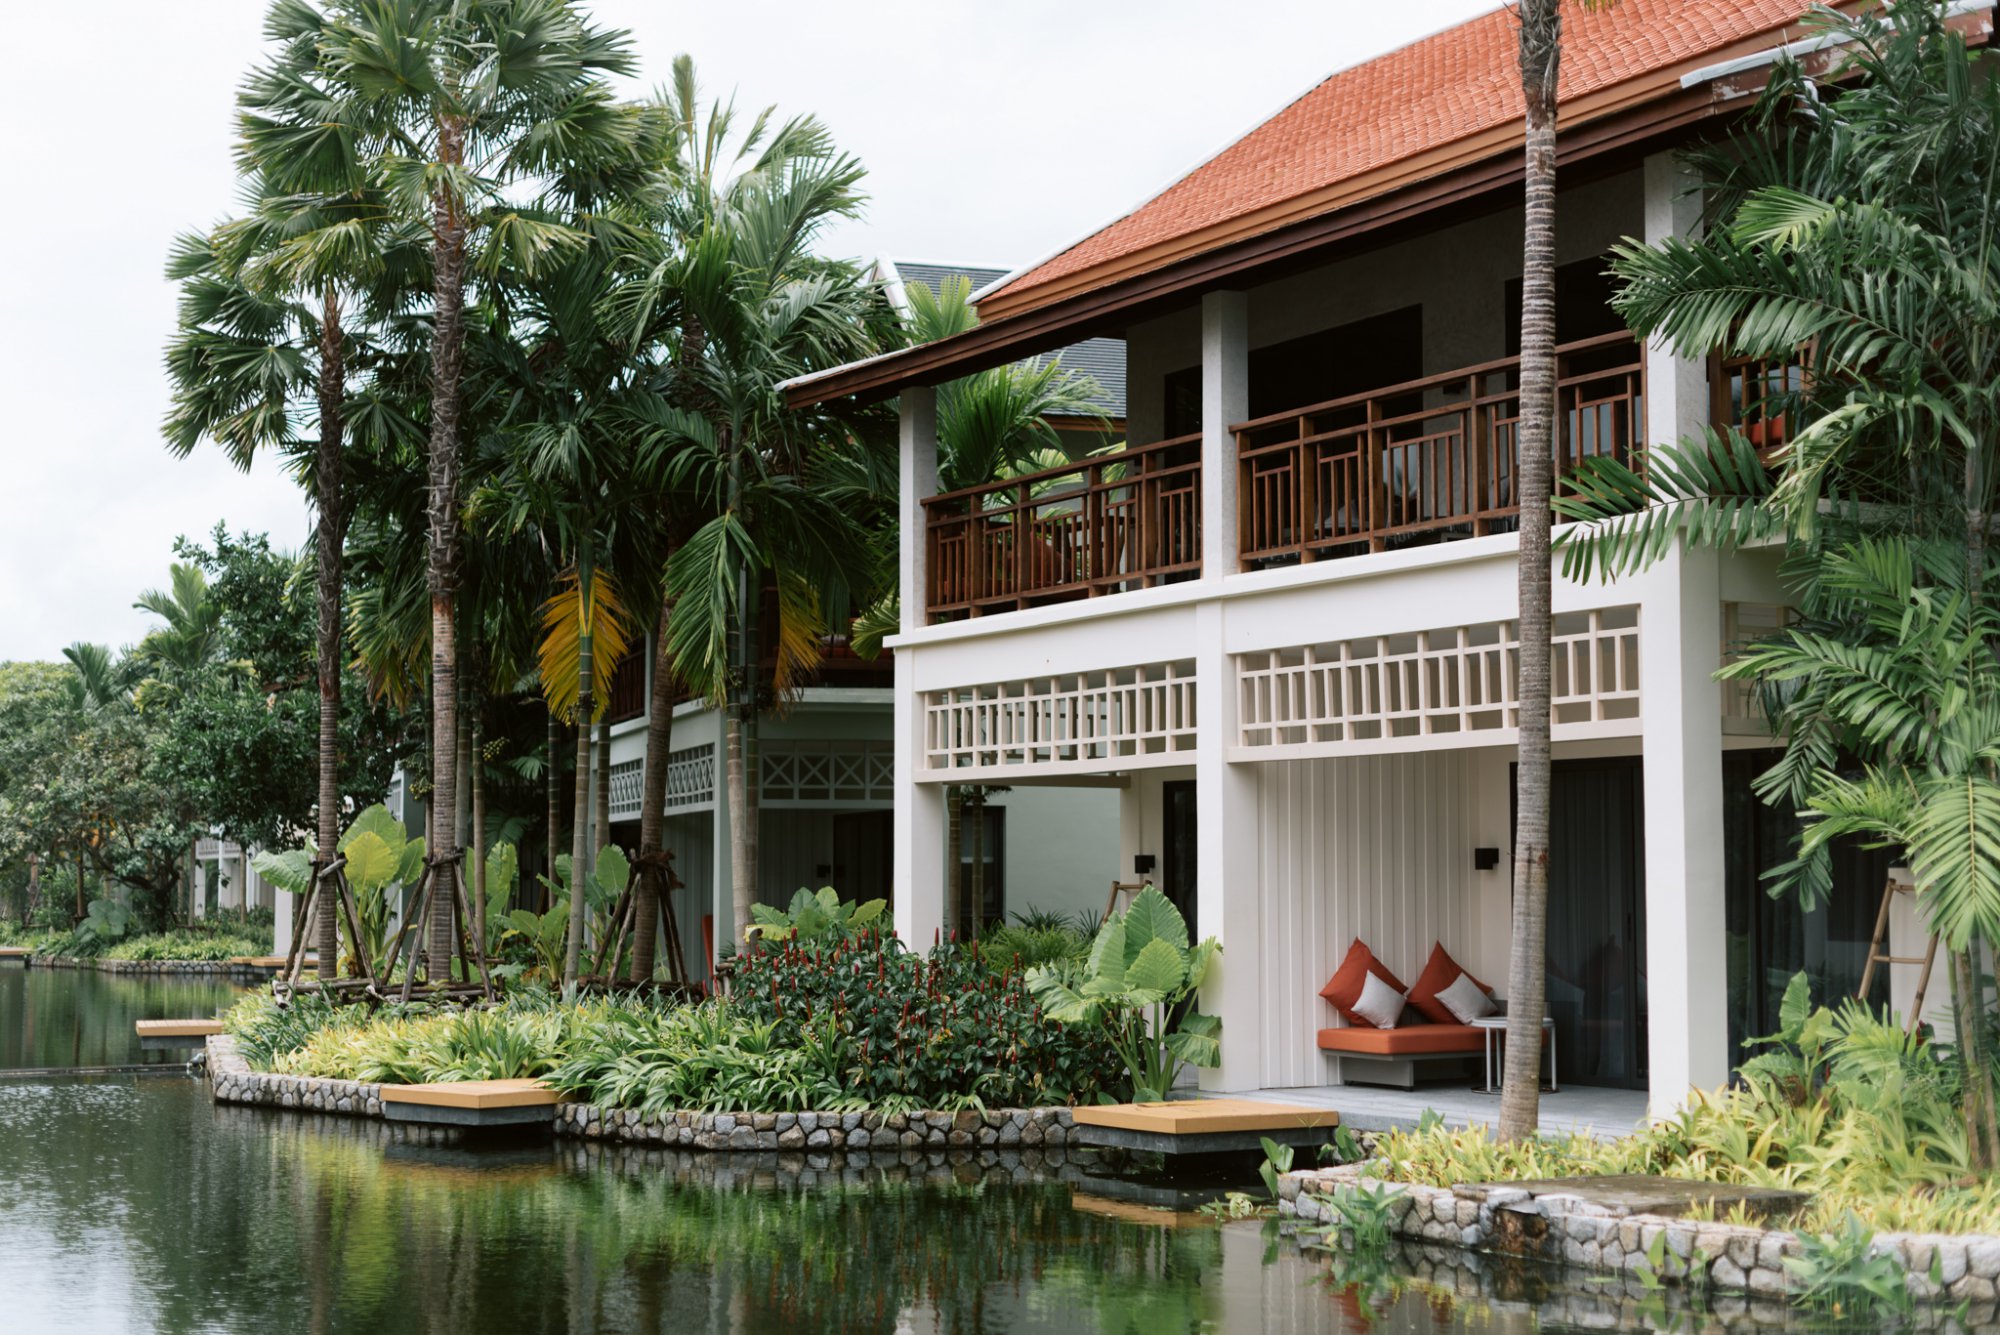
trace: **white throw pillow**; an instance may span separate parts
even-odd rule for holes
[[[1469,974],[1461,973],[1452,985],[1438,993],[1438,1001],[1463,1024],[1495,1014],[1496,1008],[1489,994],[1477,984]]]
[[[1390,987],[1371,971],[1366,974],[1361,995],[1352,1008],[1356,1014],[1366,1019],[1378,1028],[1391,1029],[1396,1027],[1405,1006],[1405,995]]]

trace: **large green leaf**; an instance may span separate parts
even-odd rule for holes
[[[400,870],[400,856],[377,833],[365,831],[347,840],[344,850],[347,858],[346,873],[349,881],[360,894],[379,892],[395,880]]]
[[[1184,952],[1162,939],[1156,938],[1147,942],[1125,971],[1126,990],[1166,995],[1178,990],[1185,978]]]
[[[1078,994],[1065,983],[1057,970],[1042,965],[1029,971],[1026,982],[1030,992],[1049,1017],[1062,1023],[1075,1023],[1086,1022],[1094,1018],[1097,1012],[1097,1002]]]
[[[378,803],[367,808],[357,815],[337,845],[338,851],[345,852],[352,841],[364,834],[373,834],[390,848],[399,852],[408,834],[384,804]]]
[[[427,850],[426,840],[421,837],[407,839],[401,846],[392,882],[408,886],[415,886],[422,876]]]
[[[1186,985],[1189,990],[1198,989],[1205,984],[1217,956],[1222,950],[1220,943],[1212,936],[1197,944],[1189,954],[1186,972]]]
[[[1101,927],[1093,943],[1086,970],[1091,978],[1104,980],[1111,989],[1123,987],[1126,957],[1126,929],[1123,915],[1113,914]]]
[[[1180,913],[1157,888],[1148,885],[1140,892],[1124,915],[1124,957],[1127,969],[1151,941],[1164,941],[1177,951],[1185,951],[1189,944],[1188,928]]]
[[[624,892],[629,883],[631,872],[629,860],[616,845],[607,844],[598,854],[595,873],[600,889],[606,898],[613,901]]]
[[[259,852],[251,862],[259,876],[281,889],[295,896],[302,896],[309,887],[312,875],[312,852],[302,849]]]
[[[1219,1017],[1192,1012],[1182,1018],[1179,1028],[1166,1036],[1165,1043],[1168,1049],[1178,1060],[1206,1068],[1216,1067],[1220,1061],[1220,1044],[1221,1022]]]

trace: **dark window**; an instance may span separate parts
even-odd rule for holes
[[[893,811],[836,812],[832,819],[833,863],[829,880],[843,900],[858,901],[892,897]]]
[[[1792,976],[1806,973],[1815,1003],[1834,1004],[1857,993],[1894,851],[1864,848],[1857,840],[1841,841],[1832,852],[1832,893],[1810,912],[1794,897],[1772,898],[1764,874],[1793,856],[1799,821],[1790,806],[1768,806],[1753,792],[1752,781],[1778,759],[1777,751],[1731,751],[1724,756],[1724,832],[1730,1040],[1739,1060],[1755,1052],[1744,1047],[1746,1039],[1768,1036],[1777,1030],[1779,1003]],[[1879,1005],[1888,999],[1888,967],[1878,969],[1870,1000]]]
[[[981,928],[1005,919],[1004,868],[1005,808],[988,802],[982,806],[967,802],[961,810],[958,877],[958,919],[966,935],[976,935]]]
[[[1559,345],[1622,331],[1627,327],[1609,304],[1617,285],[1607,272],[1608,258],[1593,257],[1559,266],[1556,272],[1556,340]],[[1505,320],[1506,356],[1518,356],[1520,351],[1522,280],[1518,277],[1505,281]]]
[[[1411,306],[1253,350],[1249,357],[1249,414],[1256,418],[1415,380],[1422,377],[1422,307]],[[1173,371],[1165,377],[1165,434],[1168,439],[1200,431],[1201,391],[1200,366]]]

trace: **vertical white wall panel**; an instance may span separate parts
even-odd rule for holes
[[[1335,1065],[1316,1048],[1316,1032],[1337,1022],[1332,1007],[1317,995],[1355,937],[1363,940],[1408,985],[1413,984],[1435,940],[1473,968],[1480,927],[1472,853],[1476,836],[1475,778],[1477,753],[1432,752],[1259,764],[1259,881],[1264,907],[1256,971],[1262,976],[1260,1025],[1254,1035],[1225,1034],[1224,1041],[1257,1043],[1264,1087],[1321,1085],[1335,1078]]]

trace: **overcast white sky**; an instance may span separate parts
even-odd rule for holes
[[[213,449],[176,462],[158,441],[167,392],[159,360],[173,320],[173,293],[160,271],[172,235],[228,213],[233,197],[230,114],[235,83],[258,55],[263,0],[102,0],[93,6],[11,5],[9,74],[0,83],[0,123],[8,126],[13,202],[0,216],[0,660],[51,656],[78,638],[124,645],[142,635],[147,619],[130,606],[140,589],[164,583],[174,536],[206,533],[219,519],[293,549],[308,541],[310,518],[291,482],[269,463],[239,475]],[[663,78],[675,53],[690,51],[711,91],[819,114],[870,169],[868,216],[831,237],[829,250],[1011,265],[1046,253],[1119,214],[1330,72],[1497,5],[1495,0],[1229,0],[1157,0],[1145,5],[1077,0],[884,0],[868,4],[757,0],[697,6],[646,0],[596,0],[599,20],[634,30],[648,83]]]

